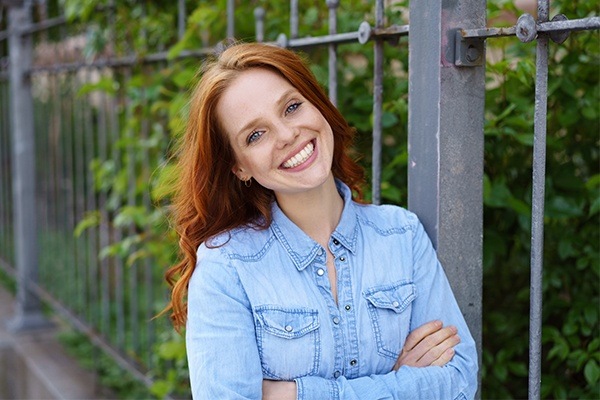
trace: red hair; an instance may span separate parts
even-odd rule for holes
[[[302,59],[292,51],[269,45],[253,43],[235,45],[226,49],[216,58],[208,62],[201,70],[201,78],[192,94],[186,132],[179,144],[178,163],[178,179],[173,204],[174,215],[182,259],[167,271],[166,280],[172,289],[171,300],[165,311],[171,310],[171,318],[176,330],[185,325],[187,313],[186,295],[189,281],[196,265],[196,252],[199,245],[214,236],[242,225],[253,224],[259,228],[267,228],[271,221],[271,202],[275,199],[272,191],[257,184],[247,188],[231,171],[235,163],[234,153],[217,119],[216,107],[223,93],[240,72],[253,68],[268,68],[280,74],[320,111],[332,128],[334,139],[334,150],[332,168],[333,175],[348,185],[358,200],[362,199],[362,185],[364,181],[364,171],[348,154],[353,141],[354,131],[329,99]]]

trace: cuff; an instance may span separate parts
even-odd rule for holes
[[[297,400],[309,400],[313,399],[332,400],[339,400],[339,389],[336,381],[323,378],[322,377],[306,376],[295,380],[297,387]]]

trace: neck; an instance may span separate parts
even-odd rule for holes
[[[281,194],[276,196],[278,204],[281,209],[285,214],[289,218],[309,236],[326,248],[329,239],[332,233],[338,225],[343,210],[344,202],[337,190],[333,176],[334,175],[330,175],[326,182],[318,188],[310,191],[296,194]]]

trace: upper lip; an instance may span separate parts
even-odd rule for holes
[[[283,159],[283,161],[278,165],[282,165],[296,155],[303,149],[305,148],[307,144],[314,140],[315,139],[311,139],[306,141],[305,141],[300,144],[292,151],[288,153],[287,157]]]

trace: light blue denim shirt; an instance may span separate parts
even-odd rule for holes
[[[189,283],[186,337],[191,385],[194,399],[261,399],[262,379],[297,381],[297,399],[469,399],[474,397],[477,387],[477,358],[475,345],[430,241],[416,216],[402,207],[363,205],[352,202],[349,188],[338,181],[337,186],[345,202],[341,219],[327,246],[336,259],[338,302],[333,298],[327,273],[325,250],[289,220],[275,202],[272,207],[273,221],[267,230],[240,228],[219,236],[198,248],[197,266]],[[402,367],[396,372],[393,368],[409,332],[425,323],[436,319],[457,327],[462,342],[456,346],[454,358],[443,367]]]

